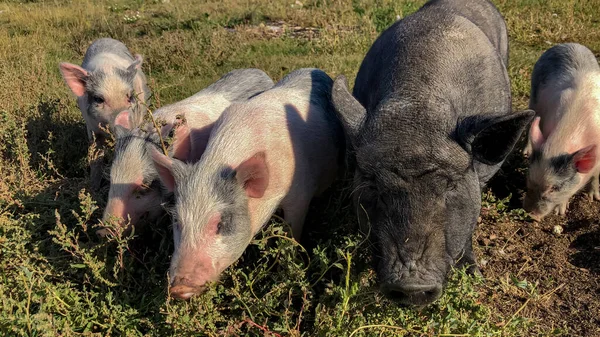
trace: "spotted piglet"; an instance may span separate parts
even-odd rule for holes
[[[152,156],[163,183],[169,191],[174,191],[175,202],[173,223],[175,247],[170,270],[171,283],[170,293],[174,298],[187,299],[203,290],[207,283],[218,279],[221,272],[240,257],[254,236],[267,222],[279,206],[283,211],[285,220],[291,225],[294,237],[299,239],[310,202],[314,195],[328,187],[336,177],[342,149],[343,133],[330,104],[332,81],[328,75],[317,69],[302,69],[290,73],[271,89],[243,103],[232,104],[216,122],[204,154],[197,164],[189,164],[163,155],[156,147],[152,147]]]
[[[58,64],[61,74],[67,85],[77,97],[77,103],[86,123],[88,137],[90,142],[95,138],[98,145],[102,145],[107,135],[104,130],[107,128],[112,131],[117,117],[122,112],[126,112],[129,119],[127,123],[131,128],[141,124],[144,115],[150,94],[149,90],[146,84],[146,78],[141,69],[142,57],[137,54],[133,56],[122,42],[108,38],[102,38],[93,42],[87,50],[81,67],[67,62]],[[103,156],[93,162],[91,168],[91,181],[93,189],[98,189],[102,180]]]
[[[527,180],[527,191],[524,201],[524,207],[534,219],[540,220],[553,210],[562,215],[566,212],[569,199],[586,185],[591,199],[600,200],[598,181],[600,166],[598,162],[598,142],[600,138],[600,67],[592,52],[584,46],[572,42],[555,46],[544,53],[535,65],[532,77],[530,108],[536,111],[536,116],[530,128],[528,149],[524,152],[530,155],[530,165]]]
[[[161,186],[157,171],[154,166],[146,144],[160,146],[160,139],[153,123],[149,122],[133,130],[129,130],[127,111],[118,116],[115,127],[117,138],[115,149],[115,154],[110,173],[110,186],[109,195],[103,218],[104,223],[112,219],[117,220],[122,225],[137,225],[141,219],[155,222],[164,212],[162,204],[170,196]],[[244,101],[257,94],[272,87],[274,83],[267,74],[258,69],[237,69],[226,74],[217,81],[194,95],[181,101],[162,107],[153,113],[154,118],[161,127],[161,133],[164,138],[173,133],[173,143],[168,150],[170,156],[189,162],[196,162],[204,150],[214,123],[225,109],[233,102]],[[107,234],[105,230],[100,230],[99,235]]]

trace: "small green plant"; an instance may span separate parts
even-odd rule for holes
[[[591,314],[572,304],[572,296],[586,295],[574,285],[540,273],[527,275],[527,269],[534,265],[537,247],[528,247],[522,261],[506,259],[521,233],[489,240],[480,250],[501,251],[506,255],[484,257],[506,272],[501,277],[482,279],[468,275],[461,269],[451,271],[443,297],[426,308],[404,308],[382,296],[378,288],[370,240],[354,228],[355,215],[348,200],[335,200],[313,222],[321,227],[302,246],[289,237],[286,224],[276,217],[252,242],[242,257],[202,294],[184,302],[168,298],[170,258],[174,249],[170,217],[127,231],[113,221],[101,224],[108,236],[96,235],[108,188],[89,194],[88,166],[99,150],[110,160],[110,149],[90,149],[89,159],[85,124],[75,101],[61,78],[56,65],[63,61],[80,63],[90,42],[103,36],[122,40],[133,52],[144,55],[143,67],[153,92],[153,109],[189,97],[234,68],[256,67],[265,70],[276,82],[293,69],[318,66],[333,77],[344,73],[352,83],[365,54],[379,33],[396,20],[415,12],[426,0],[280,1],[194,1],[190,0],[141,2],[137,0],[5,2],[0,8],[0,53],[0,270],[0,336],[336,336],[575,336],[598,326],[575,317],[591,318]],[[542,51],[557,41],[576,41],[600,52],[600,31],[592,13],[599,13],[598,2],[495,0],[509,26],[511,52],[509,70],[515,106],[527,107],[531,69]],[[505,222],[515,226],[511,233],[519,231],[528,215],[509,201],[520,192],[510,186],[501,198],[491,189],[483,192],[481,229]],[[257,25],[284,22],[286,34],[269,36]],[[286,32],[309,28],[319,31],[315,39]],[[549,322],[546,314],[560,310],[566,317]],[[585,308],[598,308],[596,301],[588,301]],[[522,164],[513,171],[522,179]],[[566,269],[570,278],[579,268]],[[557,253],[540,249],[540,255]],[[521,184],[516,179],[506,185]],[[173,138],[166,137],[165,148]]]

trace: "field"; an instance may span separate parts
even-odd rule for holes
[[[61,79],[57,66],[60,61],[80,63],[88,45],[98,37],[114,37],[145,57],[143,67],[154,95],[154,108],[188,97],[230,70],[245,67],[263,68],[275,81],[299,67],[319,67],[333,77],[344,73],[352,83],[364,54],[380,32],[396,20],[417,10],[425,1],[385,0],[249,0],[195,1],[189,0],[11,1],[0,3],[0,252],[0,336],[462,336],[600,336],[600,205],[577,195],[567,217],[551,216],[539,224],[531,222],[520,207],[527,165],[517,149],[484,192],[481,220],[474,238],[475,250],[484,278],[468,277],[463,270],[454,270],[442,299],[422,309],[402,308],[382,297],[377,288],[367,238],[356,229],[348,191],[343,182],[315,201],[306,225],[311,229],[299,244],[285,236],[285,225],[277,218],[260,233],[237,264],[228,269],[220,282],[186,303],[167,298],[167,272],[173,247],[169,219],[137,229],[132,235],[100,239],[94,234],[108,190],[90,194],[85,126],[73,97]],[[507,21],[510,37],[510,73],[515,109],[526,108],[529,95],[529,80],[534,63],[544,50],[559,42],[582,42],[600,57],[600,0],[495,0]],[[565,229],[560,235],[552,232],[557,224]]]

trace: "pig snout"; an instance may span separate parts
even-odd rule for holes
[[[437,283],[429,283],[425,284],[418,281],[409,281],[408,280],[398,283],[386,283],[381,285],[381,291],[389,298],[403,304],[414,305],[425,305],[433,302],[438,298],[439,298],[442,292],[442,285]]]
[[[523,208],[529,215],[534,221],[539,221],[550,212],[550,206],[542,202],[536,197],[532,197],[532,193],[528,192],[523,200]]]
[[[450,266],[444,259],[435,259],[435,265],[425,261],[407,261],[403,263],[398,262],[403,258],[399,256],[392,264],[387,265],[380,265],[379,272],[380,280],[380,289],[383,294],[390,299],[402,304],[408,305],[423,306],[432,303],[441,296],[446,273]]]
[[[175,277],[169,289],[171,297],[178,299],[185,300],[189,299],[193,296],[201,293],[206,290],[206,283],[199,284],[195,284],[191,279],[184,277]]]
[[[124,202],[119,199],[109,201],[104,213],[103,220],[101,220],[105,223],[111,221],[115,222],[122,227],[124,227],[131,223],[135,223],[138,219],[138,216],[135,215],[135,212],[128,210]]]
[[[170,272],[171,278],[171,282],[169,290],[170,296],[174,298],[186,300],[195,295],[202,293],[210,282],[217,281],[221,271],[218,267],[218,263],[213,263],[212,258],[208,256],[205,252],[194,249],[190,250],[184,250],[181,252],[176,252],[173,258]]]

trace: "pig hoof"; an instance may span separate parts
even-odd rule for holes
[[[477,278],[483,278],[483,276],[479,268],[476,264],[470,264],[466,270],[466,273],[469,275],[474,276]]]

